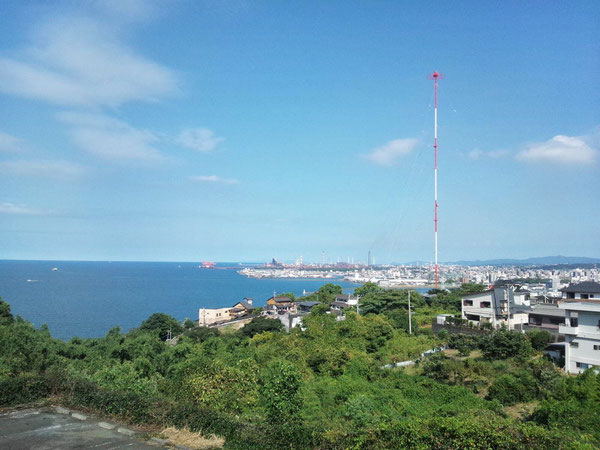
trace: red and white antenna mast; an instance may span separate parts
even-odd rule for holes
[[[435,288],[438,289],[439,277],[438,254],[438,212],[437,189],[438,156],[437,124],[437,101],[438,79],[444,78],[444,75],[440,74],[435,70],[434,73],[428,76],[428,78],[434,80],[435,103],[434,114],[434,231],[434,243],[435,265]]]

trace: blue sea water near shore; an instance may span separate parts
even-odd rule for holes
[[[19,261],[0,261],[0,297],[11,305],[12,312],[31,322],[37,327],[46,323],[54,337],[67,340],[75,336],[84,337],[102,337],[116,324],[124,331],[139,326],[141,322],[155,312],[167,313],[182,321],[187,317],[197,321],[198,309],[202,307],[214,308],[230,306],[245,297],[253,297],[255,306],[263,306],[273,292],[291,292],[300,297],[304,291],[311,292],[329,282],[341,285],[348,294],[358,285],[333,279],[249,279],[226,267],[236,267],[237,263],[218,264],[216,269],[198,269],[198,263],[144,262]]]

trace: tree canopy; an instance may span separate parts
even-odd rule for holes
[[[579,376],[566,376],[531,347],[532,337],[503,330],[485,337],[457,338],[435,335],[423,325],[418,335],[408,335],[400,324],[407,316],[404,291],[365,293],[381,313],[358,314],[347,310],[343,321],[319,309],[303,317],[302,327],[285,333],[279,320],[258,317],[239,330],[196,327],[186,331],[179,341],[166,344],[160,334],[165,325],[174,326],[172,317],[155,313],[140,326],[126,333],[116,326],[102,338],[61,340],[53,339],[46,327],[37,328],[19,318],[0,324],[0,407],[36,402],[50,398],[57,404],[90,409],[130,423],[159,428],[172,426],[224,437],[228,449],[295,448],[505,448],[598,448],[600,444],[600,376],[591,370]],[[448,343],[465,350],[459,356],[454,349],[422,358],[423,351]],[[420,363],[408,369],[388,369],[385,365],[420,358]],[[425,299],[415,300],[415,315],[432,308]],[[526,405],[528,411],[513,419],[516,410],[523,411]],[[483,356],[471,349],[482,349]]]
[[[242,328],[242,332],[245,336],[252,337],[257,334],[267,331],[277,332],[283,330],[283,324],[277,319],[267,318],[261,316],[253,319]]]
[[[168,337],[170,332],[172,337],[174,337],[183,331],[182,327],[176,319],[169,315],[162,313],[154,313],[140,325],[139,329],[143,331],[157,331],[161,340],[165,341]]]

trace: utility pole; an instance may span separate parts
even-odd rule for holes
[[[507,286],[506,289],[505,294],[507,298],[507,319],[508,329],[510,332],[510,286]]]
[[[409,334],[412,334],[412,321],[411,304],[410,300],[411,296],[411,292],[409,289],[408,294],[408,309],[409,327]]]

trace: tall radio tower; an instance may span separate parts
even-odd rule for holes
[[[438,79],[444,78],[444,75],[440,74],[436,71],[434,73],[428,76],[428,78],[434,80],[435,103],[434,114],[434,231],[434,242],[435,264],[435,288],[438,289],[439,277],[438,254],[438,211],[437,190],[438,154],[437,125],[437,101]]]

